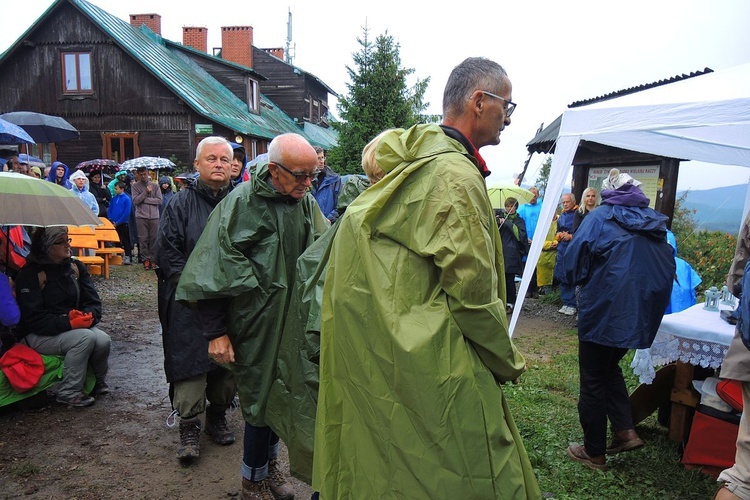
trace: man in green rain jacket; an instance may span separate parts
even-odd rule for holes
[[[287,318],[297,259],[329,226],[312,196],[307,191],[316,174],[317,156],[310,144],[298,134],[283,134],[270,143],[267,163],[258,165],[250,182],[242,183],[215,208],[183,271],[176,294],[176,300],[196,302],[205,336],[209,341],[208,355],[219,364],[228,365],[235,372],[242,411],[246,422],[242,470],[243,480],[243,499],[266,498],[271,490],[277,499],[293,499],[293,491],[279,470],[276,455],[278,438],[265,423],[265,412],[270,386],[273,380],[281,335]]]
[[[502,246],[483,177],[490,174],[476,148],[498,143],[515,105],[511,101],[511,83],[502,67],[484,58],[469,58],[453,69],[444,93],[442,125],[418,125],[400,133],[395,131],[382,137],[375,158],[387,176],[355,199],[343,216],[332,245],[323,296],[319,395],[314,443],[313,486],[322,499],[359,498],[386,498],[535,499],[541,497],[533,470],[499,384],[518,378],[526,363],[509,338],[506,314]]]

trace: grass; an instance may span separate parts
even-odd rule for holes
[[[23,461],[12,464],[9,469],[9,473],[14,476],[21,477],[28,477],[39,473],[40,469],[39,467],[29,462]]]
[[[637,426],[638,433],[647,441],[647,446],[639,450],[608,458],[609,471],[605,472],[593,471],[567,457],[565,449],[572,442],[582,443],[582,433],[577,414],[578,382],[577,342],[575,331],[571,330],[561,338],[557,348],[559,353],[545,361],[530,361],[528,370],[521,378],[521,384],[503,386],[515,421],[524,438],[524,443],[542,490],[548,497],[562,500],[607,499],[711,499],[718,485],[715,480],[697,470],[688,470],[680,462],[679,444],[668,439],[668,430],[658,424],[654,415]],[[621,363],[631,392],[637,385],[637,381],[629,366],[633,354],[633,350]],[[516,341],[522,352],[538,349],[532,336]]]

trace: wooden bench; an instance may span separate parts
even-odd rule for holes
[[[120,245],[120,239],[115,227],[110,220],[104,217],[99,217],[102,224],[94,229],[95,234],[98,242],[98,246],[96,250],[96,254],[104,259],[104,274],[105,278],[109,278],[109,265],[118,265],[122,263],[122,257],[125,253],[124,247],[116,246],[107,246],[107,243]]]
[[[85,255],[85,250],[97,250],[99,246],[94,229],[88,226],[68,226],[68,236],[71,240],[71,249],[77,250],[78,256],[75,257],[87,266],[90,274],[101,275],[106,263],[105,259],[100,256],[94,255],[93,256]],[[108,277],[108,272],[105,276]]]

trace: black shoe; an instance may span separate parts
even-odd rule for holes
[[[228,445],[235,442],[235,435],[229,428],[225,416],[225,411],[222,409],[213,409],[209,407],[206,414],[206,422],[204,432],[216,443],[220,445]]]
[[[189,419],[181,419],[179,426],[180,440],[180,445],[177,452],[177,458],[182,461],[189,462],[195,459],[199,458],[200,452],[199,446],[201,423],[197,416]]]
[[[97,382],[94,387],[91,393],[91,394],[95,396],[100,395],[109,394],[110,392],[109,386],[104,382]]]

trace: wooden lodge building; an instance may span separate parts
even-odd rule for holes
[[[192,165],[196,144],[206,136],[219,135],[244,146],[249,159],[266,151],[270,141],[279,134],[293,132],[303,135],[314,145],[329,148],[337,143],[337,135],[328,124],[328,94],[337,94],[316,77],[283,61],[283,49],[259,49],[253,46],[253,28],[249,26],[222,27],[222,47],[214,50],[219,56],[207,53],[207,31],[205,27],[183,27],[183,44],[161,38],[161,17],[156,14],[131,15],[129,23],[84,0],[56,0],[0,58],[0,113],[15,111],[32,111],[63,117],[80,131],[80,139],[32,147],[32,153],[50,163],[58,159],[72,167],[82,161],[98,158],[111,158],[120,162],[140,156],[175,157],[178,164]]]

